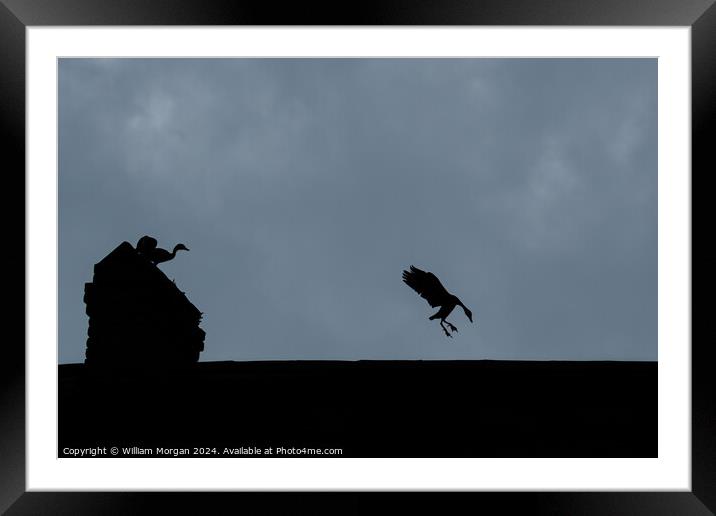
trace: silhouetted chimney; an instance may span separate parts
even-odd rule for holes
[[[89,323],[85,363],[109,365],[147,365],[193,363],[198,361],[199,355],[204,348],[205,333],[199,326],[202,314],[164,273],[146,258],[137,253],[130,243],[124,242],[94,266],[93,282],[85,284],[84,300]]]

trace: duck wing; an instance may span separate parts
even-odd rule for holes
[[[409,271],[404,270],[402,276],[403,281],[414,290],[429,303],[431,307],[443,306],[450,295],[435,275],[430,272],[427,272],[411,265]]]
[[[146,235],[141,237],[137,243],[136,248],[140,253],[148,253],[157,247],[157,240],[150,236]]]

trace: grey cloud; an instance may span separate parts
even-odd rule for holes
[[[152,233],[165,247],[184,241],[193,250],[162,266],[205,314],[207,341],[203,360],[363,358],[622,359],[656,359],[656,60],[295,59],[125,60],[60,60],[60,160],[60,361],[82,361],[86,328],[82,302],[82,283],[91,279],[91,266],[121,241]],[[461,332],[449,341],[427,317],[432,309],[400,281],[400,271],[412,263],[435,272],[476,314],[476,326],[457,313],[452,318]]]

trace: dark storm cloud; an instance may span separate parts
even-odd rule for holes
[[[59,100],[60,362],[82,361],[87,322],[82,303],[83,282],[91,280],[92,265],[124,239],[133,243],[143,234],[155,235],[165,248],[181,241],[193,249],[161,267],[205,314],[206,348],[202,360],[236,359],[481,358],[506,359],[657,359],[656,60],[428,60],[422,59],[318,60],[99,60],[65,59],[60,62]],[[412,264],[434,271],[475,313],[476,325],[470,325],[459,310],[450,318],[461,330],[454,339],[446,339],[436,323],[426,320],[432,309],[400,280],[401,270]]]

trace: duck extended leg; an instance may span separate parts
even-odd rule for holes
[[[458,331],[457,327],[456,327],[450,323],[446,320],[444,320],[445,324],[449,327],[452,332],[456,332]]]
[[[452,336],[448,331],[444,324],[446,321],[443,319],[441,319],[440,322],[441,327],[445,333],[446,336],[452,338]],[[453,326],[449,324],[451,323],[446,323],[450,326]]]

